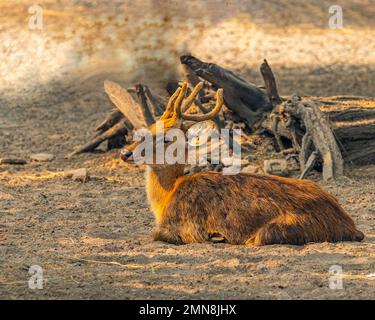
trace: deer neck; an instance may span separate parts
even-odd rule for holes
[[[147,167],[146,176],[147,184],[146,184],[148,199],[156,219],[157,224],[160,224],[163,219],[163,214],[165,209],[169,202],[169,200],[175,187],[176,181],[178,178],[184,175],[184,165],[177,164],[163,167]]]

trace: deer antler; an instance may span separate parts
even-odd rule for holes
[[[220,111],[223,104],[223,89],[218,89],[217,94],[217,99],[215,107],[209,112],[205,114],[201,115],[195,115],[181,114],[182,119],[192,121],[203,121],[208,120],[212,118]],[[199,83],[194,89],[192,93],[196,92],[194,98],[198,93],[200,89],[199,87],[198,89]],[[191,105],[192,101],[189,101]],[[191,95],[190,95],[188,99],[189,99]]]
[[[187,98],[184,100],[185,95],[187,90],[187,83],[183,81],[182,87],[177,89],[174,94],[170,98],[168,104],[164,113],[160,119],[163,120],[167,119],[173,116],[179,118],[186,120],[195,121],[201,121],[208,120],[214,117],[220,110],[222,106],[223,102],[223,89],[219,89],[217,92],[217,100],[215,108],[208,113],[203,115],[188,115],[183,113],[193,104],[196,97],[203,86],[203,82],[198,83]]]
[[[168,104],[164,113],[160,118],[162,120],[169,118],[173,114],[175,106],[175,101],[180,94],[181,90],[181,88],[178,88],[170,98],[168,102]]]
[[[190,107],[195,100],[196,96],[198,95],[200,91],[203,87],[203,82],[199,82],[194,88],[188,98],[187,97],[181,108],[182,112],[183,113],[187,111],[189,107]]]

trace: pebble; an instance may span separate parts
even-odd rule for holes
[[[43,153],[37,153],[39,154],[34,154],[30,155],[30,159],[35,161],[42,162],[52,161],[54,159],[54,155],[53,154]]]
[[[287,176],[289,173],[287,162],[285,159],[272,159],[268,160],[264,160],[264,164],[263,169],[265,173],[282,176]]]
[[[258,173],[262,172],[262,169],[258,166],[253,165],[249,165],[247,166],[243,168],[242,168],[241,172],[248,173]]]
[[[84,182],[86,181],[88,177],[87,170],[86,168],[78,168],[80,169],[75,169],[65,170],[64,173],[64,177],[67,178],[71,178],[72,180],[76,180]]]
[[[1,158],[0,160],[0,164],[8,164],[23,165],[27,163],[26,160],[18,158]]]
[[[220,164],[216,165],[214,170],[217,172],[221,172],[223,170],[224,166],[223,164]]]
[[[195,173],[203,171],[202,170],[202,168],[198,166],[195,166],[190,169],[190,173]]]

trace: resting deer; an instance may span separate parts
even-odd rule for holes
[[[150,164],[147,171],[147,194],[157,225],[153,239],[178,244],[212,241],[213,236],[231,244],[267,245],[276,244],[301,245],[312,242],[362,241],[364,234],[357,229],[353,221],[341,207],[335,197],[324,191],[314,182],[261,174],[240,173],[236,175],[224,175],[218,172],[201,172],[184,176],[184,164]],[[221,109],[223,102],[223,89],[218,89],[216,106],[209,113],[201,115],[184,114],[194,100],[202,84],[198,84],[185,100],[187,87],[185,82],[171,97],[164,113],[160,119],[164,124],[164,133],[173,128],[187,130],[182,120],[199,122],[213,118]],[[135,142],[120,153],[124,161],[131,162],[134,150],[141,142]],[[149,127],[155,141],[155,124]]]

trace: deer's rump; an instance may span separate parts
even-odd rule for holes
[[[363,233],[357,230],[352,219],[346,214],[337,201],[335,197],[324,191],[316,184],[310,181],[278,177],[269,175],[241,174],[230,176],[225,176],[219,173],[210,172],[181,177],[177,182],[170,204],[166,208],[163,221],[159,227],[164,232],[173,234],[173,239],[177,239],[183,243],[210,241],[210,236],[220,234],[228,243],[239,244],[248,243],[258,245],[282,243],[287,244],[304,244],[310,242],[360,241],[364,237]]]

